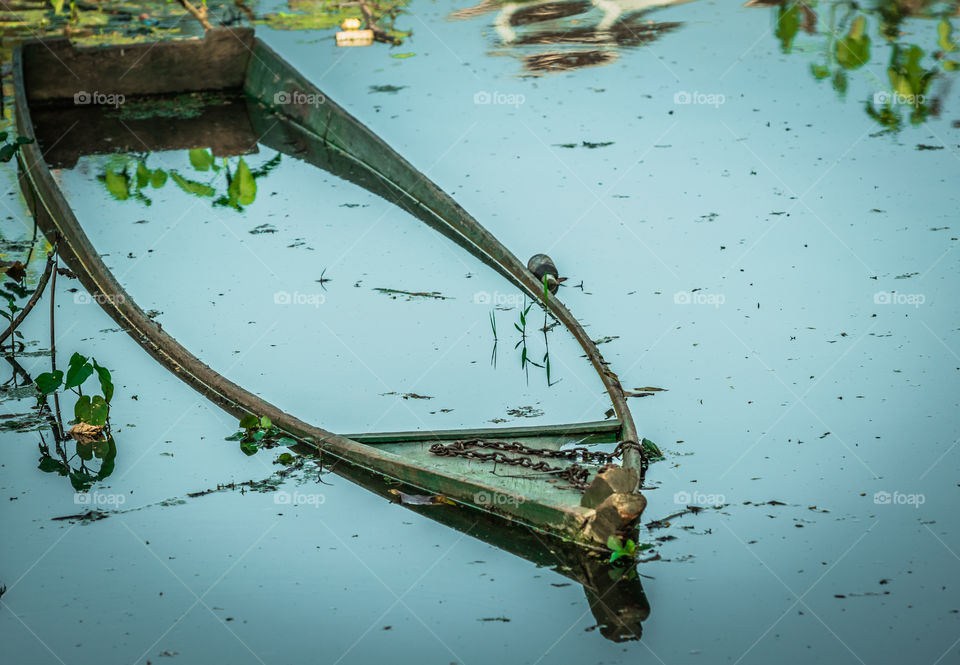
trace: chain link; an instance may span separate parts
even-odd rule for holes
[[[494,441],[479,439],[453,441],[449,444],[437,443],[432,445],[429,450],[433,454],[445,457],[458,457],[520,467],[553,475],[565,481],[576,489],[583,491],[587,488],[590,471],[578,463],[611,463],[622,455],[622,443],[611,453],[593,451],[584,447],[579,447],[562,450],[532,448],[517,442]],[[566,467],[553,466],[542,460],[534,462],[530,455],[555,459],[564,459],[574,461]],[[508,456],[508,452],[522,455],[518,457]],[[492,452],[481,452],[477,449],[488,449]]]

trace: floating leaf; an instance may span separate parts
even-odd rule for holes
[[[282,465],[287,466],[291,464],[295,461],[295,456],[289,453],[283,453],[278,457],[277,462]]]
[[[260,417],[260,427],[268,431],[272,426],[272,422],[270,418],[266,416]]]
[[[103,426],[92,425],[84,422],[79,422],[72,426],[68,433],[69,436],[79,443],[88,444],[102,439]],[[102,455],[97,456],[102,458]]]
[[[251,429],[259,426],[259,419],[255,416],[251,414],[247,414],[241,419],[239,423],[239,427],[243,429]]]

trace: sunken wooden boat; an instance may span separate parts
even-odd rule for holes
[[[266,416],[279,428],[323,456],[492,515],[591,548],[604,549],[610,536],[630,533],[647,503],[639,490],[647,462],[620,383],[578,321],[515,256],[451,198],[368,129],[309,82],[248,29],[223,29],[209,31],[205,37],[138,45],[77,48],[64,39],[26,41],[14,54],[14,79],[18,132],[38,141],[23,146],[19,155],[21,187],[38,223],[63,260],[108,314],[160,363],[201,394],[235,416]],[[91,150],[89,142],[102,141],[102,152],[123,151],[124,128],[97,125],[83,131],[85,146],[73,146],[60,128],[73,122],[71,114],[84,112],[73,100],[78,91],[145,99],[208,91],[242,98],[249,112],[246,126],[262,143],[365,187],[447,236],[502,275],[559,321],[576,338],[606,389],[616,417],[603,421],[545,426],[341,435],[294,417],[211,369],[148,317],[109,270],[84,231],[50,170]],[[145,128],[137,132],[137,143],[160,141],[167,147],[218,146],[228,153],[237,136],[229,119],[201,118],[202,124],[178,120],[152,134]],[[490,451],[501,464],[523,456],[554,468],[552,482],[545,481],[543,472],[495,474]],[[590,452],[555,454],[570,449],[570,444],[615,443],[620,461]]]

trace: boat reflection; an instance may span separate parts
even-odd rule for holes
[[[540,534],[534,529],[507,522],[487,513],[464,506],[428,501],[412,503],[395,500],[402,493],[418,493],[417,489],[385,481],[382,476],[330,456],[321,456],[320,465],[324,471],[329,471],[425,517],[543,567],[547,567],[582,586],[591,612],[596,622],[595,629],[605,638],[614,642],[635,641],[642,638],[642,623],[650,616],[650,607],[634,562],[622,567],[607,563],[607,555]],[[292,451],[314,458],[316,450],[305,446],[294,446]]]
[[[496,11],[494,26],[500,42],[493,55],[509,55],[519,58],[527,71],[534,75],[604,65],[616,60],[620,49],[637,47],[655,41],[662,33],[671,32],[683,24],[676,22],[655,22],[647,17],[653,9],[688,2],[692,0],[574,0],[566,2],[553,0],[520,3],[483,0],[479,5],[450,13],[450,20],[462,20]]]

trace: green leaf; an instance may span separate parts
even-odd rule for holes
[[[53,372],[43,373],[37,376],[34,382],[41,395],[48,395],[56,391],[59,387],[63,378],[63,374],[62,370],[57,370]]]
[[[207,171],[214,163],[214,157],[211,152],[206,149],[199,148],[189,150],[189,160],[191,164],[196,170],[203,171]]]
[[[91,399],[90,395],[80,396],[75,404],[74,412],[75,418],[77,421],[90,424],[91,416]]]
[[[92,461],[93,457],[93,446],[89,443],[77,441],[75,446],[77,455],[84,461]]]
[[[5,144],[0,147],[0,162],[9,162],[17,151],[17,147],[13,144]]]
[[[268,175],[269,173],[281,163],[282,153],[278,152],[276,156],[272,158],[256,169],[251,171],[251,172],[255,179]]]
[[[841,67],[848,70],[854,70],[866,64],[870,57],[870,40],[866,32],[866,17],[861,15],[855,18],[846,37],[837,42],[836,57]],[[844,82],[844,89],[847,87]]]
[[[109,370],[97,364],[96,360],[94,358],[92,361],[94,368],[97,372],[101,388],[105,401],[109,404],[114,393],[114,386],[112,382],[112,378]]]
[[[68,363],[68,367],[71,369],[82,366],[83,364],[87,362],[88,358],[80,354],[75,352],[71,357]]]
[[[608,537],[607,543],[607,547],[612,550],[616,551],[621,549],[621,543],[619,537],[612,535]]]
[[[146,168],[144,162],[138,160],[137,164],[136,173],[137,188],[141,189],[147,186],[150,176],[150,170]]]
[[[958,48],[957,44],[951,40],[952,25],[946,19],[942,19],[938,25],[938,46],[945,52],[952,52]]]
[[[128,199],[130,195],[129,188],[129,179],[125,171],[117,173],[108,167],[105,174],[105,180],[106,186],[109,192],[115,199],[120,201]]]
[[[62,475],[67,475],[68,471],[68,467],[61,462],[48,455],[44,455],[39,462],[38,469],[45,473],[56,472]]]
[[[789,53],[794,39],[799,29],[800,23],[800,13],[796,2],[791,3],[784,3],[780,5],[777,20],[777,27],[775,33],[781,44],[781,48],[784,53]]]
[[[241,157],[228,189],[231,200],[243,205],[249,205],[253,203],[256,196],[257,188],[255,180],[248,167],[242,157]]]
[[[110,475],[114,471],[117,452],[116,444],[113,437],[111,435],[105,443],[108,445],[108,449],[105,455],[103,456],[100,469],[96,477],[97,480],[102,480]]]
[[[657,461],[665,459],[662,453],[656,444],[647,438],[643,438],[641,442],[641,447],[645,450],[652,461]]]
[[[260,417],[260,427],[264,429],[269,430],[272,426],[272,422],[270,418],[266,416]]]
[[[847,92],[848,82],[846,72],[839,68],[835,73],[832,82],[834,89],[842,96]]]
[[[102,396],[97,395],[92,398],[90,409],[90,417],[87,422],[92,425],[99,426],[105,426],[109,413],[109,407]]]
[[[240,446],[242,452],[246,455],[251,456],[255,454],[259,451],[259,447],[257,443],[253,442],[242,442]]]
[[[80,471],[71,471],[69,474],[71,484],[77,492],[85,492],[89,490],[92,485],[96,480],[96,477]]]
[[[214,188],[204,184],[186,179],[174,171],[171,171],[169,175],[182,190],[189,194],[205,197],[208,196],[213,196],[215,192]]]
[[[165,185],[168,177],[166,172],[161,169],[154,169],[150,175],[150,184],[152,188],[159,189]]]
[[[247,414],[241,419],[239,423],[239,427],[243,429],[251,429],[259,426],[259,418],[252,414]]]
[[[821,80],[827,78],[830,74],[829,68],[825,65],[821,65],[811,64],[811,72],[816,80]]]
[[[35,138],[27,137],[19,136],[21,137],[17,137],[15,142],[17,145],[30,144],[35,142]]]
[[[88,362],[80,365],[74,365],[71,363],[66,375],[66,379],[64,388],[68,389],[79,386],[93,373],[94,369]]]
[[[4,141],[8,138],[9,134],[7,131],[2,131],[4,132],[0,132],[0,141]]]
[[[282,465],[287,466],[293,463],[295,459],[294,455],[287,453],[283,453],[278,457],[277,462]]]

